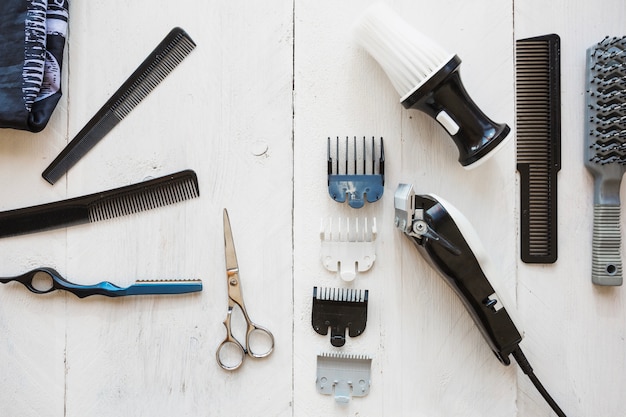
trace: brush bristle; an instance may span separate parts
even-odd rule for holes
[[[420,85],[453,57],[435,42],[411,26],[396,13],[383,3],[378,3],[368,8],[356,22],[353,28],[354,36],[359,44],[379,63],[402,98],[406,98]]]
[[[626,37],[614,38],[607,37],[589,50],[590,64],[587,98],[589,119],[588,117],[590,143],[590,162],[602,165],[618,163],[626,166]]]

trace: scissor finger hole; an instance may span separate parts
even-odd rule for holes
[[[53,280],[51,276],[47,272],[39,271],[34,274],[31,281],[31,285],[33,289],[39,292],[49,292],[53,287]]]
[[[271,335],[266,330],[260,329],[253,329],[250,333],[248,339],[248,349],[250,350],[250,354],[255,357],[263,357],[269,355],[273,349],[274,341]]]
[[[217,357],[220,364],[224,369],[231,370],[235,369],[239,367],[243,361],[244,357],[244,352],[240,346],[236,343],[232,342],[224,342],[220,347],[217,353]]]

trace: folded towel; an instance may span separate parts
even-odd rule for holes
[[[67,34],[69,0],[2,0],[0,6],[0,127],[39,132],[45,128],[61,96],[61,73],[64,47]]]

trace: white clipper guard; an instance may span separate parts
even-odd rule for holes
[[[329,219],[326,226],[322,218],[320,231],[321,247],[321,261],[325,268],[332,272],[338,272],[343,281],[350,282],[355,279],[357,272],[364,272],[371,268],[376,258],[375,241],[377,233],[376,218],[372,218],[368,223],[368,218],[363,218],[361,223],[357,217],[353,222],[348,217],[342,225],[342,219],[338,219],[336,225],[333,225],[333,220]]]

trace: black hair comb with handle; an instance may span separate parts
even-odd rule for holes
[[[560,55],[560,38],[555,33],[516,41],[516,105],[517,135],[517,169],[520,174],[521,238],[521,260],[526,263],[555,263],[558,256],[557,237],[557,175],[561,165]]]
[[[196,173],[190,170],[180,172],[135,184],[115,189],[45,204],[0,212],[0,238],[53,229],[63,227],[109,219],[172,204],[199,196],[199,190]]]

